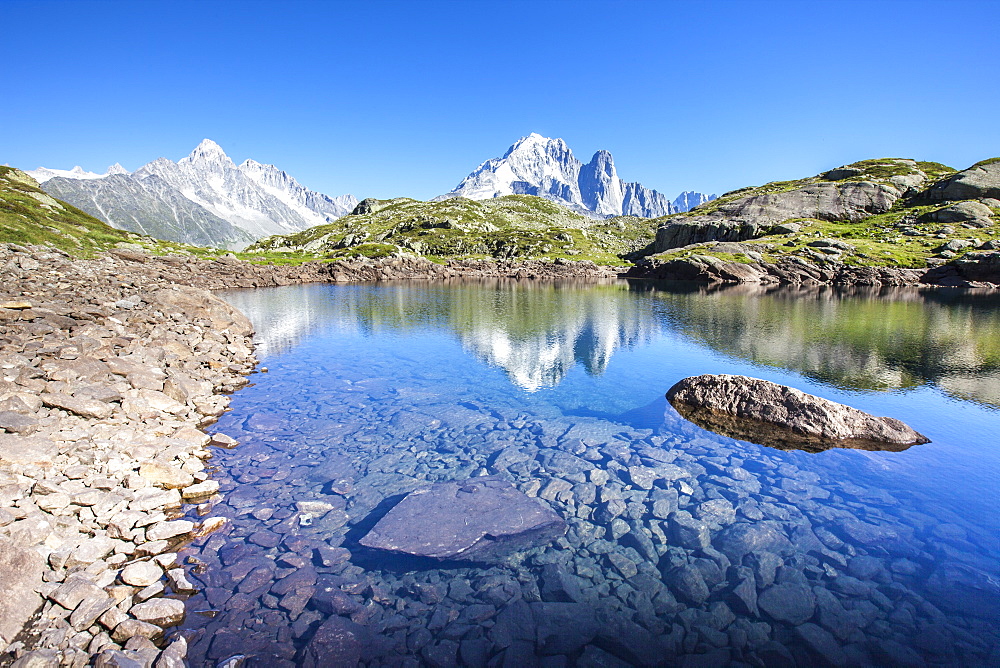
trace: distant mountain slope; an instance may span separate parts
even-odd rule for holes
[[[541,257],[594,260],[613,264],[621,261],[618,257],[644,247],[653,241],[654,225],[650,220],[633,217],[618,217],[606,220],[586,216],[543,198],[524,195],[509,195],[477,201],[458,196],[432,202],[422,202],[406,198],[387,200],[365,199],[352,213],[330,224],[316,227],[295,234],[267,237],[250,246],[248,252],[290,252],[337,256],[365,255],[373,257],[406,252],[443,258],[460,257],[524,258]]]
[[[214,141],[205,139],[188,156],[175,163],[165,158],[154,160],[130,174],[116,164],[103,176],[81,170],[54,170],[43,168],[34,171],[43,181],[43,188],[115,226],[152,235],[172,241],[237,249],[262,236],[292,232],[327,223],[351,211],[358,201],[350,194],[335,199],[303,187],[292,177],[274,166],[248,160],[237,166]]]
[[[160,239],[197,245],[239,249],[244,247],[255,239],[250,233],[217,216],[202,206],[190,200],[159,176],[149,175],[143,178],[127,174],[117,174],[102,178],[83,180],[58,177],[46,181],[43,188],[50,194],[72,203],[116,228],[149,235]]]
[[[533,133],[515,142],[502,157],[486,161],[464,179],[454,190],[436,199],[460,196],[476,200],[481,200],[513,194],[523,194],[544,197],[585,215],[608,217],[624,215],[652,218],[686,210],[715,197],[693,192],[682,193],[675,201],[670,201],[666,196],[639,183],[622,181],[618,175],[612,155],[606,150],[597,151],[589,163],[579,162],[562,139],[552,139]]]

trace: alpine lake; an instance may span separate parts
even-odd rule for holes
[[[729,287],[618,281],[583,283],[497,280],[292,286],[221,293],[253,321],[261,366],[211,431],[232,436],[240,445],[215,449],[211,464],[222,493],[200,512],[229,519],[225,527],[192,543],[181,553],[197,592],[186,596],[187,617],[179,631],[189,637],[191,666],[303,666],[1000,666],[1000,345],[1000,294],[987,291]],[[663,394],[683,377],[707,373],[740,374],[769,380],[907,423],[932,441],[900,450],[778,449],[711,433],[680,417]],[[497,475],[553,510],[568,525],[564,536],[516,553],[499,563],[438,562],[364,548],[359,541],[404,495],[433,483]]]

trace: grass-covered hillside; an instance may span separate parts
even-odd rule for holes
[[[35,180],[20,170],[0,165],[0,242],[53,246],[74,254],[88,256],[122,242],[130,242],[134,235],[112,228],[103,222],[64,202],[57,200],[43,191]]]
[[[417,254],[438,260],[460,257],[509,259],[558,258],[592,261],[603,264],[622,264],[621,257],[651,243],[655,230],[655,222],[629,216],[597,221],[541,198],[522,194],[480,201],[458,198],[427,202],[405,198],[362,201],[353,213],[330,224],[311,228],[297,234],[274,236],[260,240],[247,249],[248,253],[282,252],[332,258],[361,256],[378,257],[401,253]]]
[[[982,184],[995,177],[978,173],[997,163],[996,159],[984,161],[962,172],[936,163],[897,159],[883,159],[858,162],[806,179],[773,183],[730,192],[689,212],[656,219],[661,238],[679,239],[674,248],[651,247],[658,262],[703,255],[736,262],[773,262],[796,257],[813,263],[920,268],[940,264],[971,251],[1000,249],[1000,201],[990,196],[993,192],[987,185],[966,191],[948,186],[974,173]],[[781,217],[804,208],[814,215]],[[697,241],[680,245],[686,239]],[[704,239],[716,233],[716,239]]]

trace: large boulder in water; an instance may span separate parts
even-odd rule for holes
[[[527,496],[508,482],[495,477],[482,477],[467,480],[441,483],[410,493],[384,516],[360,542],[365,547],[439,560],[456,560],[482,562],[497,562],[516,552],[549,542],[565,533],[567,525],[557,514],[537,500]]]
[[[679,413],[699,425],[725,435],[775,447],[818,451],[834,447],[849,447],[872,450],[902,450],[912,445],[930,442],[927,438],[900,421],[890,417],[877,417],[854,408],[768,381],[744,376],[707,374],[685,378],[670,388],[666,396]]]

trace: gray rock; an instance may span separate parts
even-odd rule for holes
[[[168,465],[158,461],[150,461],[142,464],[138,472],[140,476],[156,486],[167,489],[178,489],[188,487],[194,483],[194,478],[191,474],[177,466]]]
[[[37,430],[38,424],[38,420],[28,415],[13,411],[0,411],[0,428],[12,433],[16,433],[22,435],[28,435]]]
[[[845,166],[830,170],[822,175],[824,179],[832,181],[857,177],[864,174],[864,170],[859,168],[848,166]]]
[[[188,650],[188,643],[184,636],[180,635],[167,646],[160,655],[154,664],[154,668],[185,668],[186,665],[185,660]]]
[[[741,563],[745,555],[762,551],[775,554],[791,552],[792,544],[777,523],[768,521],[759,521],[754,523],[740,522],[731,525],[719,533],[714,542],[717,549],[728,557],[734,563]]]
[[[163,635],[163,630],[160,626],[139,620],[135,619],[125,619],[118,624],[112,632],[111,637],[115,642],[122,643],[133,637],[140,636],[155,640]]]
[[[166,540],[191,533],[194,529],[195,525],[192,521],[186,520],[175,520],[155,524],[147,528],[145,534],[147,540],[151,541]]]
[[[96,593],[85,599],[78,605],[71,615],[69,619],[71,626],[78,631],[84,630],[94,625],[97,620],[106,612],[118,602],[115,599],[102,591],[100,593]]]
[[[930,198],[936,200],[967,200],[985,198],[1000,198],[1000,160],[985,161],[953,175],[937,183],[926,192]]]
[[[705,523],[694,518],[685,511],[677,511],[670,516],[670,536],[674,541],[682,546],[692,550],[703,549],[710,546],[710,536],[708,528]]]
[[[806,246],[820,248],[830,248],[845,251],[852,251],[856,250],[855,246],[841,240],[835,239],[818,239],[808,243]]]
[[[679,597],[697,606],[702,605],[709,597],[710,591],[700,571],[692,566],[686,565],[674,569],[665,575],[664,580]]]
[[[0,464],[25,464],[44,465],[51,464],[52,459],[58,451],[58,446],[49,439],[35,436],[26,437],[14,434],[0,434]]]
[[[126,584],[138,587],[145,587],[159,581],[163,574],[162,569],[154,562],[150,560],[138,561],[125,566],[120,575],[121,580]]]
[[[581,603],[585,600],[583,584],[579,578],[572,574],[563,566],[556,564],[547,564],[542,570],[542,585],[540,589],[541,598],[545,601],[571,603]]]
[[[98,587],[86,576],[73,574],[55,590],[48,597],[68,610],[73,610],[86,598],[104,593],[102,589]]]
[[[113,408],[108,404],[101,401],[72,396],[64,393],[56,392],[54,393],[44,393],[40,395],[43,405],[64,410],[86,418],[104,419],[110,416]]]
[[[785,622],[796,626],[812,618],[816,607],[816,597],[809,587],[795,583],[786,583],[770,586],[760,593],[757,601],[759,608],[776,621]]]
[[[830,447],[856,447],[866,449],[904,449],[910,445],[930,442],[927,438],[916,432],[900,421],[892,418],[874,416],[854,408],[767,381],[743,376],[706,374],[682,379],[667,392],[667,398],[685,417],[717,431],[751,431],[755,442],[770,441],[772,445],[810,449],[824,449]],[[774,426],[781,427],[782,434],[775,441],[767,435],[774,431]]]
[[[305,668],[356,668],[361,661],[362,649],[366,635],[363,627],[343,617],[333,616],[326,620],[317,630],[302,652],[298,664]]]
[[[796,627],[795,631],[798,636],[820,661],[822,665],[839,666],[848,665],[847,656],[833,636],[821,627],[811,623],[805,623]]]
[[[482,477],[459,482],[439,483],[429,488],[412,492],[386,514],[360,542],[367,547],[442,560],[499,561],[515,552],[548,542],[565,533],[566,523],[551,510],[519,491],[506,481],[493,477]]]
[[[59,668],[61,665],[60,654],[57,650],[51,649],[39,649],[27,653],[12,663],[10,668]]]
[[[134,652],[126,650],[105,649],[96,658],[94,664],[95,668],[147,668],[147,664]]]
[[[6,646],[11,643],[22,626],[41,605],[43,600],[35,591],[42,582],[42,575],[44,564],[42,557],[36,552],[16,545],[7,536],[0,536],[0,590],[3,594],[0,598],[0,645]],[[83,600],[82,596],[74,601],[74,606]]]
[[[984,221],[989,223],[993,212],[988,206],[976,201],[963,201],[922,215],[917,219],[921,222],[935,222],[945,224],[963,223],[969,221]]]
[[[184,619],[185,611],[183,602],[175,599],[161,598],[155,598],[135,605],[129,610],[129,614],[141,621],[163,627],[172,626],[180,623]]]

